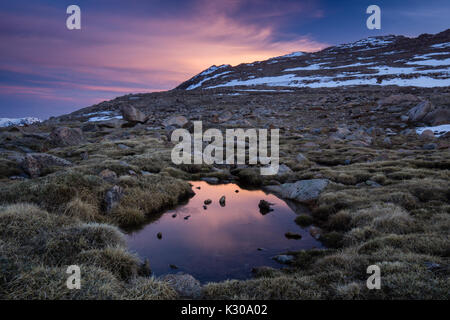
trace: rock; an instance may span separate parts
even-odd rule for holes
[[[82,152],[80,156],[82,160],[88,160],[89,158],[89,154],[86,152]]]
[[[44,169],[52,167],[59,167],[57,166],[65,167],[73,165],[71,162],[66,160],[49,154],[43,153],[28,153],[23,159],[22,163],[22,167],[27,174],[32,178],[39,177]]]
[[[121,150],[128,150],[132,148],[128,146],[123,144],[118,144],[117,147]]]
[[[260,213],[264,215],[272,211],[274,210],[269,206],[273,205],[274,204],[267,202],[269,201],[261,200],[260,201],[258,205],[260,212]]]
[[[225,122],[231,120],[231,119],[233,115],[230,111],[227,110],[218,115],[215,115],[212,120],[212,122],[217,123]]]
[[[178,269],[178,266],[171,264],[169,264],[169,267],[174,270]]]
[[[185,215],[184,220],[188,220],[191,216],[189,215],[187,216],[186,217]]]
[[[317,240],[320,239],[320,238],[322,231],[320,228],[311,226],[309,230],[310,234],[313,238]]]
[[[283,264],[287,264],[291,263],[294,259],[294,256],[290,255],[278,255],[272,258],[278,262]]]
[[[384,138],[383,143],[385,146],[391,146],[392,144],[391,139],[389,137],[385,137],[387,138]]]
[[[365,180],[365,184],[368,186],[375,187],[381,187],[381,185],[376,182],[371,180],[367,180],[366,182]]]
[[[120,201],[123,196],[123,189],[119,186],[116,185],[109,190],[108,190],[105,196],[105,208],[107,213],[109,213],[120,204]]]
[[[433,143],[427,143],[429,144],[424,144],[422,148],[422,149],[427,150],[433,150],[437,149],[438,145],[437,147],[437,144]]]
[[[113,171],[108,169],[105,169],[99,173],[99,176],[104,180],[113,183],[115,182],[117,178],[117,174]]]
[[[409,116],[405,115],[401,115],[400,119],[401,119],[402,122],[408,122],[409,120]]]
[[[72,146],[80,144],[85,141],[82,131],[78,128],[58,127],[53,130],[47,139],[51,145],[58,147]]]
[[[220,206],[224,207],[225,205],[225,200],[226,200],[225,196],[222,196],[219,200],[219,202]]]
[[[302,153],[298,153],[300,154],[297,154],[296,159],[297,162],[302,163],[308,161],[307,157],[305,157]]]
[[[176,274],[168,274],[161,277],[160,280],[166,283],[176,291],[181,298],[194,299],[199,299],[202,295],[202,288],[200,282],[191,275],[180,272]]]
[[[423,120],[426,115],[430,112],[433,111],[434,107],[429,101],[425,101],[421,102],[413,108],[409,110],[409,111],[407,115],[409,119],[409,122],[412,123],[417,122]]]
[[[344,139],[346,136],[351,134],[351,132],[348,128],[344,127],[339,127],[336,132],[335,132],[330,136],[335,137],[340,139]]]
[[[210,184],[217,184],[219,183],[219,179],[215,177],[203,177],[205,178],[201,178],[201,180],[206,182]]]
[[[177,216],[177,214],[172,214],[172,218],[176,218]]]
[[[281,164],[278,169],[277,176],[281,176],[285,174],[290,173],[292,172],[291,168],[290,168],[286,165],[285,164]]]
[[[205,203],[203,204],[208,205],[212,203],[212,200],[210,199],[208,199],[203,202]]]
[[[162,239],[162,234],[163,233],[159,232],[158,231],[157,236],[158,239]]]
[[[419,101],[421,100],[417,97],[411,94],[394,94],[380,100],[378,103],[379,106],[394,105],[392,104],[405,106],[410,105]]]
[[[84,132],[94,132],[98,130],[100,128],[94,123],[89,122],[85,124],[81,127],[81,130]]]
[[[431,130],[425,130],[421,133],[420,138],[423,140],[431,140],[435,138],[434,132]]]
[[[173,126],[171,127],[181,128],[185,126],[189,123],[189,121],[186,117],[182,116],[174,116],[170,118],[165,120],[163,124],[164,124],[165,127]]]
[[[285,232],[285,237],[289,239],[293,239],[298,240],[302,238],[303,237],[299,234],[291,232],[287,232],[286,234]]]
[[[121,107],[121,111],[123,119],[128,122],[132,124],[142,123],[142,124],[146,122],[147,121],[149,117],[145,115],[145,114],[133,107],[129,105],[128,105]]]
[[[299,202],[305,203],[309,203],[313,201],[317,200],[320,194],[328,185],[330,181],[327,179],[312,179],[310,180],[301,180],[294,183],[286,183],[279,186],[267,186],[266,189],[271,192],[277,194],[283,198],[288,199],[295,200]]]
[[[430,125],[435,126],[450,123],[450,109],[447,109],[441,108],[430,112],[423,118],[423,122],[424,122]]]
[[[260,200],[258,206],[259,208],[259,212],[264,215],[265,214],[266,214],[274,210],[269,206],[273,206],[273,203],[271,203],[265,200]]]

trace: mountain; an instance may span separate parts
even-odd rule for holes
[[[33,124],[41,121],[40,119],[32,117],[27,117],[23,118],[17,118],[13,119],[7,118],[0,118],[0,127],[19,126],[21,126]]]
[[[245,90],[275,90],[292,89],[304,87],[333,87],[363,85],[394,85],[401,86],[434,87],[450,86],[449,70],[450,64],[450,29],[434,35],[424,34],[416,38],[409,38],[402,36],[387,36],[371,37],[352,43],[333,46],[314,53],[297,52],[263,61],[243,64],[233,67],[229,65],[213,66],[178,86],[177,89],[191,90],[200,89],[229,88]]]

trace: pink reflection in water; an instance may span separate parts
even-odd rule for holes
[[[259,190],[250,190],[242,189],[235,184],[217,185],[210,185],[202,181],[192,182],[196,195],[186,204],[164,213],[158,220],[147,225],[139,231],[131,233],[128,238],[130,250],[137,252],[142,258],[148,258],[153,272],[157,275],[182,271],[190,274],[202,281],[218,281],[228,279],[244,279],[250,277],[252,267],[265,265],[275,267],[281,266],[270,258],[290,250],[311,249],[322,245],[311,237],[307,229],[300,228],[294,221],[296,215],[283,200]],[[272,203],[273,211],[265,215],[260,214],[258,203],[263,199]],[[302,240],[289,240],[284,236],[287,231],[302,234]],[[221,196],[226,197],[226,204],[223,208],[218,202]],[[206,199],[211,199],[212,203],[205,210],[203,206]],[[179,269],[174,271],[168,265],[176,265]],[[156,234],[162,232],[162,239],[158,240]]]

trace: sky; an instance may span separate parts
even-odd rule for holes
[[[85,107],[126,94],[169,90],[212,65],[249,63],[297,51],[316,51],[332,45],[351,42],[370,36],[394,34],[414,37],[424,33],[437,33],[449,28],[450,4],[448,0],[408,1],[352,0],[348,1],[310,0],[98,0],[18,0],[12,1],[0,0],[0,117],[11,118],[33,116],[43,119],[72,112]],[[66,26],[67,6],[76,4],[81,8],[81,30],[68,30]],[[368,30],[366,9],[371,3],[381,7],[381,30]]]

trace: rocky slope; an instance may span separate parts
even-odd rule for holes
[[[339,45],[313,53],[297,52],[263,61],[243,64],[233,67],[229,65],[213,66],[178,86],[177,88],[187,90],[223,88],[234,88],[239,92],[249,90],[274,90],[293,89],[305,87],[331,87],[361,85],[388,85],[430,87],[449,86],[450,46],[450,29],[435,35],[424,34],[416,38],[409,38],[402,36],[388,36],[372,37],[352,43]]]

